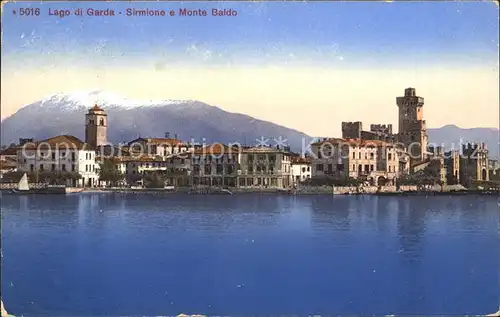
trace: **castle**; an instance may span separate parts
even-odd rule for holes
[[[462,156],[458,150],[444,151],[442,147],[429,147],[427,128],[423,112],[424,98],[417,95],[415,88],[406,88],[403,96],[395,98],[398,109],[398,133],[394,133],[392,124],[370,124],[370,131],[364,131],[362,122],[342,122],[342,139],[376,140],[395,144],[404,151],[399,155],[408,155],[410,164],[409,173],[415,173],[428,167],[437,167],[443,183],[461,183],[468,186],[474,181],[489,181],[488,164],[488,151],[485,144],[475,144],[469,143],[462,146]]]

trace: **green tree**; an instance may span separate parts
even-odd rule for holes
[[[144,186],[148,188],[164,188],[165,184],[165,178],[163,174],[158,172],[150,172],[152,173],[148,173],[144,174]]]
[[[124,178],[124,176],[122,172],[116,168],[116,165],[117,161],[112,158],[106,158],[100,163],[100,167],[98,172],[99,176],[99,180],[109,182],[113,185],[111,186],[116,186],[118,182],[122,181]]]

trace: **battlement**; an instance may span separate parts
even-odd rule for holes
[[[437,147],[432,146],[428,146],[428,147],[427,151],[434,155],[435,156],[443,156],[445,154],[442,146],[435,146]]]
[[[415,88],[406,88],[404,92],[404,96],[400,97],[396,97],[396,102],[398,106],[402,106],[411,105],[419,107],[423,106],[424,102],[424,98],[422,97],[417,96]]]
[[[385,134],[390,135],[393,133],[392,128],[392,124],[371,124],[370,127],[370,131],[373,132],[377,132]]]
[[[488,152],[487,145],[484,143],[468,143],[463,145],[462,146],[462,154],[465,156],[469,156],[474,155],[480,153],[486,153]]]
[[[352,138],[359,139],[361,138],[362,128],[362,122],[357,121],[355,122],[342,122],[342,138]]]

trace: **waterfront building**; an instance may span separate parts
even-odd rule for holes
[[[24,144],[17,149],[17,161],[18,163],[17,170],[24,172],[72,172],[80,174],[82,178],[68,185],[75,186],[95,187],[98,183],[98,165],[95,160],[96,155],[95,150],[91,148],[89,144],[85,143],[76,137],[68,135],[61,135],[37,142],[29,142]]]
[[[241,147],[224,145],[219,143],[215,143],[204,147],[196,149],[189,154],[191,169],[189,174],[190,184],[195,185],[217,186],[232,187],[236,187],[238,183],[238,168],[240,163],[241,151]]]
[[[310,179],[312,174],[311,169],[311,161],[309,157],[291,156],[291,172],[292,184],[295,185],[300,184],[300,183]]]
[[[346,139],[330,138],[311,144],[312,157],[311,161],[312,169],[312,177],[331,177],[339,179],[353,178],[366,181],[377,185],[393,184],[400,173],[400,164],[399,152],[394,144],[378,140]]]
[[[16,171],[17,169],[17,146],[11,146],[7,148],[0,151],[0,177],[1,179],[2,175],[7,173]]]
[[[247,148],[243,149],[240,162],[240,170],[238,176],[238,186],[243,187],[260,187],[287,188],[292,185],[291,154],[288,150],[278,148],[274,148],[262,146]]]

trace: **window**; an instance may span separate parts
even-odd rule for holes
[[[317,164],[316,166],[316,170],[319,171],[323,171],[323,164]]]
[[[74,162],[76,160],[75,153],[76,152],[72,152],[71,155],[71,160]]]
[[[368,157],[366,151],[365,154],[365,159],[369,158]]]
[[[55,160],[56,156],[54,151],[51,156],[52,156],[52,160]]]
[[[388,156],[388,160],[392,160],[392,153],[389,153]]]
[[[302,169],[302,173],[305,173],[306,168],[304,166]]]
[[[32,164],[30,164],[30,170],[33,171],[34,169],[34,165]]]
[[[358,158],[361,159],[361,152],[359,152]]]
[[[103,126],[104,126],[104,120],[102,117],[100,120],[100,125]]]
[[[41,163],[39,169],[40,167],[40,171],[43,171],[44,169],[43,163],[42,165]]]
[[[51,170],[54,171],[55,171],[56,167],[56,164],[52,164]]]
[[[370,171],[374,171],[374,165],[372,165],[374,164],[370,165]]]
[[[76,169],[75,164],[72,164],[72,171],[76,171],[74,170]]]
[[[88,172],[88,167],[90,166],[86,165],[85,166],[85,171]]]
[[[64,164],[62,164],[62,171],[66,171],[66,165]]]
[[[355,152],[353,152],[352,158],[355,159],[356,157],[355,156]]]
[[[374,159],[374,154],[372,151],[370,154],[370,159]]]
[[[307,169],[308,173],[310,171],[310,167],[308,165]]]

